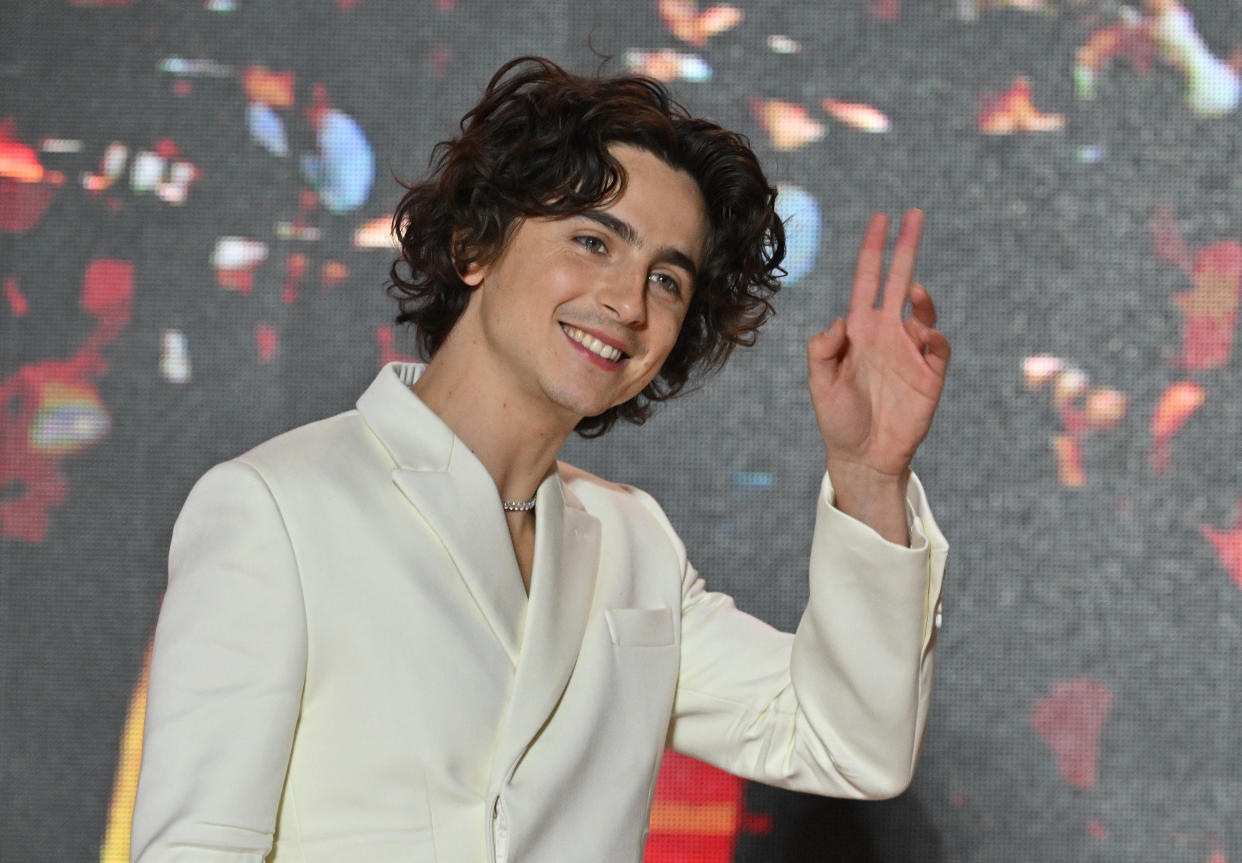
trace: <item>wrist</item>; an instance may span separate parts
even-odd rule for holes
[[[869,526],[887,540],[900,545],[908,545],[909,541],[906,506],[906,495],[910,472],[908,468],[895,475],[847,460],[835,460],[829,457],[828,472],[835,496],[834,505],[841,512]]]
[[[834,489],[848,488],[862,495],[886,494],[896,490],[904,495],[911,471],[908,466],[895,470],[880,469],[862,462],[829,453],[827,457],[827,467]]]

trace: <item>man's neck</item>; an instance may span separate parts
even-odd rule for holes
[[[492,477],[503,501],[520,501],[532,498],[540,483],[554,470],[557,455],[576,424],[576,419],[565,416],[539,416],[529,409],[510,384],[490,370],[478,368],[477,364],[458,361],[450,339],[432,359],[413,386],[414,391],[424,403],[444,421],[482,463]]]

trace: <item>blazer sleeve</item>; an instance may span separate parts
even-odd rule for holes
[[[900,794],[912,780],[929,706],[941,590],[947,546],[931,515],[921,484],[911,476],[907,512],[911,538],[910,549],[887,542],[871,529],[834,508],[832,486],[824,476],[811,550],[809,600],[795,635],[785,634],[738,610],[727,595],[707,591],[691,565],[684,563],[680,667],[669,746],[743,777],[786,788],[833,796],[879,799]]]
[[[258,863],[269,853],[301,699],[306,663],[306,624],[296,562],[280,512],[260,475],[248,465],[234,460],[211,469],[194,487],[175,525],[170,552],[168,584],[155,631],[149,681],[142,761],[131,834],[131,856],[137,863]]]

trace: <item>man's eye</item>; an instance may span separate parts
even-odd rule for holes
[[[649,277],[650,280],[655,282],[663,289],[668,292],[680,295],[680,284],[672,277],[663,273],[652,273]]]
[[[606,247],[603,241],[597,237],[586,235],[574,238],[575,240],[589,251],[601,253],[606,252]]]

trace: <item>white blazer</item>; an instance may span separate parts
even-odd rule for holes
[[[749,779],[829,795],[884,798],[905,789],[913,772],[926,717],[946,545],[915,479],[910,494],[911,549],[897,547],[832,507],[830,485],[821,496],[811,555],[810,603],[795,636],[778,632],[703,586],[660,508],[645,494],[563,465],[538,488],[532,590],[525,595],[494,484],[482,464],[409,389],[421,366],[386,366],[352,411],[289,432],[207,472],[190,494],[172,535],[169,580],[155,635],[132,847],[136,861],[327,863],[640,862],[660,756],[666,745]]]

